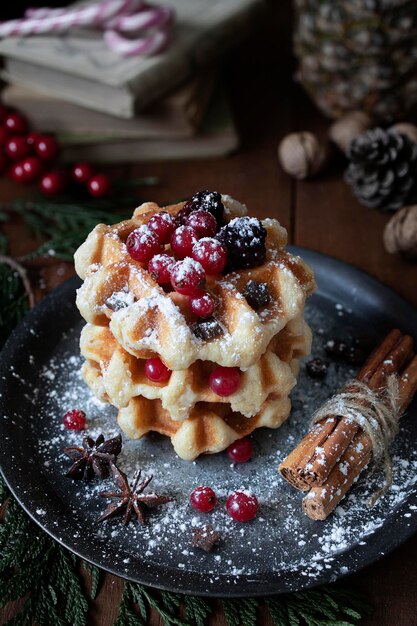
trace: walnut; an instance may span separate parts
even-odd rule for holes
[[[417,127],[411,123],[401,122],[403,123],[398,123],[390,127],[397,132],[406,136],[415,143],[417,143]]]
[[[289,134],[283,138],[278,147],[278,158],[282,167],[286,173],[299,180],[318,174],[323,169],[327,156],[327,151],[325,146],[323,146],[315,135],[309,132],[298,132]]]
[[[403,208],[394,214],[385,227],[383,238],[386,251],[392,254],[396,253],[400,253],[405,257],[409,259],[417,259],[417,205],[412,205]]]
[[[353,140],[365,131],[371,127],[372,123],[371,118],[366,113],[359,111],[353,111],[348,113],[333,123],[329,129],[329,136],[331,140],[343,153],[347,154],[350,145]]]

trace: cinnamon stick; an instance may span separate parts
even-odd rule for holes
[[[354,438],[340,459],[333,468],[324,484],[320,486],[314,486],[303,500],[302,505],[303,511],[313,520],[325,520],[346,494],[355,480],[370,461],[372,457],[372,446],[369,436],[361,430]],[[417,390],[417,356],[414,356],[401,375],[399,382],[399,416],[403,413],[411,402]]]
[[[313,486],[320,486],[328,477],[334,466],[341,457],[359,430],[357,423],[347,418],[334,416],[326,419],[316,425],[312,429],[280,465],[279,470],[283,477],[295,487],[300,490],[307,491]],[[399,329],[393,329],[382,342],[371,354],[359,372],[356,379],[366,383],[373,389],[380,387],[385,381],[387,376],[394,371],[399,370],[406,361],[410,359],[412,352],[412,338],[407,336],[403,337]]]

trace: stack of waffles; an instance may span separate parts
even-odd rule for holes
[[[119,425],[130,438],[137,439],[152,431],[170,437],[176,453],[183,459],[192,460],[204,453],[216,453],[260,427],[278,428],[288,416],[291,408],[289,395],[296,382],[300,358],[310,353],[311,333],[303,317],[305,299],[316,287],[312,271],[302,260],[285,250],[286,232],[275,219],[266,219],[261,223],[266,232],[264,258],[258,266],[235,269],[206,277],[206,286],[215,303],[213,314],[209,319],[197,318],[191,310],[189,297],[157,283],[146,265],[131,257],[126,241],[131,232],[147,224],[151,217],[163,211],[175,218],[184,207],[182,203],[161,208],[154,203],[145,203],[135,210],[132,218],[112,226],[98,225],[75,254],[75,269],[84,282],[77,293],[77,306],[87,323],[81,334],[81,351],[85,359],[82,371],[85,381],[98,398],[117,407]],[[210,373],[219,366],[238,369],[240,378],[238,388],[228,396],[218,395],[209,383]],[[229,224],[245,215],[246,207],[228,196],[220,196],[224,208],[223,223]],[[147,378],[146,361],[156,357],[172,372],[167,380],[155,382]],[[248,296],[248,284],[260,286],[268,296],[260,305]],[[168,243],[163,251],[172,254]]]

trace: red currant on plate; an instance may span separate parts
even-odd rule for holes
[[[35,149],[38,156],[44,160],[49,161],[57,158],[60,152],[60,146],[58,142],[54,137],[46,135],[44,136],[39,136],[35,142]]]
[[[19,160],[23,159],[28,156],[31,152],[31,147],[24,136],[18,135],[16,136],[12,136],[6,140],[5,145],[5,150],[8,157],[12,160]]]
[[[103,174],[96,174],[90,178],[87,184],[88,190],[90,194],[94,197],[101,198],[106,196],[109,194],[111,187],[110,182],[107,176]]]
[[[84,184],[88,182],[92,178],[94,173],[91,165],[87,162],[79,162],[74,165],[72,171],[72,177],[76,182]]]
[[[247,492],[238,490],[231,494],[226,501],[226,510],[230,517],[239,522],[246,522],[255,518],[258,510],[258,501],[255,495]]]
[[[201,512],[208,512],[214,509],[216,505],[217,500],[216,495],[212,488],[205,486],[200,486],[193,490],[190,495],[190,502],[193,508]]]
[[[201,296],[194,298],[190,299],[190,307],[193,313],[198,317],[204,318],[212,315],[214,308],[214,299],[208,294],[206,293]]]
[[[147,225],[142,225],[141,227],[131,232],[126,241],[127,250],[132,258],[142,263],[148,263],[153,256],[161,251],[161,245],[156,234],[147,227]]]
[[[40,189],[45,195],[52,196],[57,195],[61,193],[65,190],[67,186],[68,180],[66,173],[58,170],[46,173],[41,179],[40,184]]]
[[[172,286],[178,293],[189,296],[199,296],[201,293],[201,289],[204,285],[205,281],[205,273],[201,265],[189,257],[183,260],[175,263],[171,270],[171,282]]]
[[[155,281],[162,285],[171,283],[171,270],[175,262],[174,258],[166,254],[157,254],[151,258],[148,264],[148,270],[152,277]]]
[[[27,132],[28,126],[26,118],[21,114],[16,112],[12,112],[5,117],[3,121],[3,125],[9,132],[17,135],[21,135]]]
[[[226,252],[221,243],[214,239],[205,237],[199,240],[193,247],[191,256],[200,263],[208,274],[218,274],[223,270],[226,264],[227,257]]]
[[[187,226],[179,226],[173,233],[171,237],[171,246],[175,256],[180,259],[184,259],[185,257],[190,256],[194,245],[197,241],[197,237],[195,231],[191,227]]]
[[[165,211],[161,211],[150,218],[149,222],[147,223],[148,227],[156,233],[162,245],[163,244],[168,244],[170,240],[173,233],[176,227],[176,225],[174,217]]]
[[[171,374],[171,370],[167,368],[159,357],[154,357],[146,360],[144,370],[145,368],[145,373],[148,379],[154,382],[165,382],[170,378]]]
[[[252,458],[253,450],[253,445],[251,440],[247,438],[243,438],[236,441],[229,445],[227,449],[227,453],[230,459],[235,463],[244,463],[248,461]]]
[[[240,384],[240,373],[239,368],[218,366],[211,373],[209,377],[209,385],[213,392],[220,396],[225,397],[231,395],[236,392]]]
[[[13,180],[20,183],[30,183],[34,182],[39,179],[41,175],[43,167],[41,162],[38,157],[31,156],[13,165],[10,172],[10,175]]]
[[[76,431],[84,429],[86,425],[86,415],[84,411],[78,409],[74,409],[69,411],[64,415],[63,420],[64,425],[67,429],[72,430],[76,430]]]
[[[186,225],[192,227],[196,233],[198,237],[211,237],[216,233],[217,229],[217,224],[216,220],[212,214],[208,211],[199,209],[201,210],[194,211],[190,213],[185,222]]]

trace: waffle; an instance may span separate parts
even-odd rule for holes
[[[118,422],[123,431],[132,439],[138,439],[150,432],[156,432],[170,437],[174,449],[178,456],[185,460],[193,460],[201,454],[216,453],[225,449],[236,440],[249,434],[259,427],[278,428],[287,419],[291,406],[289,398],[272,394],[262,405],[259,412],[253,418],[248,418],[239,413],[233,412],[227,404],[199,403],[194,407],[189,418],[182,422],[172,420],[163,408],[160,400],[150,400],[140,396],[132,399],[127,407],[120,410],[118,416]]]
[[[267,255],[264,265],[216,277],[208,277],[207,286],[217,298],[214,316],[221,328],[221,334],[209,339],[197,337],[192,328],[196,320],[189,309],[187,297],[174,292],[167,293],[152,278],[146,268],[131,258],[124,243],[131,231],[148,222],[149,218],[162,209],[154,203],[146,203],[134,211],[133,218],[112,226],[98,225],[75,254],[76,273],[85,281],[77,294],[77,306],[87,322],[104,327],[108,326],[119,344],[129,353],[139,359],[159,356],[170,370],[185,370],[197,361],[207,361],[225,366],[236,366],[245,369],[256,363],[265,352],[274,336],[302,312],[306,297],[313,291],[315,284],[311,270],[301,259],[285,251],[286,232],[276,220],[266,219],[263,224],[267,231]],[[243,294],[249,279],[267,284],[272,300],[259,314],[250,306]],[[223,195],[227,219],[244,213],[244,206]],[[174,215],[183,207],[183,203],[162,208]],[[109,306],[109,299],[121,303],[119,310]]]
[[[87,359],[82,371],[86,381],[97,395],[119,408],[126,407],[133,397],[142,396],[150,400],[160,399],[162,407],[174,421],[182,421],[189,418],[191,412],[197,403],[229,403],[232,411],[251,418],[259,412],[259,408],[272,392],[287,396],[296,383],[296,376],[298,372],[298,359],[311,351],[311,331],[301,316],[293,320],[273,338],[266,351],[259,360],[241,374],[241,383],[238,391],[227,397],[220,397],[212,391],[208,384],[209,375],[216,365],[210,362],[196,361],[186,370],[177,370],[172,372],[169,380],[164,383],[151,383],[144,372],[145,361],[132,356],[119,345],[108,327],[103,327],[87,324],[82,331],[80,343],[82,355]]]

